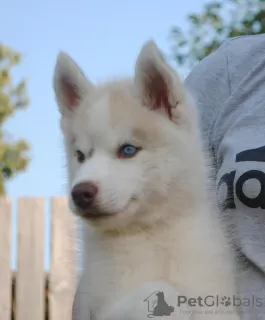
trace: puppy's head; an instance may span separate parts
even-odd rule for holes
[[[196,118],[193,109],[189,103],[178,76],[164,60],[155,44],[151,40],[143,46],[136,62],[134,79],[117,81],[98,86],[93,85],[85,76],[73,60],[66,53],[60,53],[57,60],[54,78],[54,89],[61,116],[61,126],[65,141],[68,165],[69,179],[69,201],[71,210],[93,225],[106,229],[118,229],[134,223],[143,224],[149,224],[161,218],[158,208],[168,201],[174,188],[173,197],[181,197],[184,189],[189,180],[187,176],[191,175],[191,160],[194,156],[193,148],[196,134],[194,130]]]

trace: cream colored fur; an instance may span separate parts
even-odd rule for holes
[[[71,199],[70,191],[78,182],[91,181],[98,185],[99,191],[96,200],[97,208],[110,215],[106,218],[93,220],[81,218],[84,232],[83,269],[75,301],[74,319],[83,320],[95,319],[100,320],[138,320],[147,319],[147,303],[143,301],[154,291],[164,290],[165,300],[176,309],[170,316],[159,317],[160,320],[183,319],[222,319],[231,320],[239,319],[236,313],[222,314],[215,310],[233,310],[223,306],[207,308],[217,313],[208,315],[203,307],[185,306],[190,311],[180,313],[181,308],[177,306],[177,295],[185,295],[189,298],[204,297],[210,295],[231,296],[236,293],[234,278],[234,260],[226,239],[217,213],[212,207],[206,161],[203,154],[197,121],[196,109],[175,71],[165,62],[155,44],[151,40],[143,46],[136,62],[134,79],[124,79],[96,86],[87,80],[83,73],[67,54],[61,53],[58,57],[55,71],[54,84],[57,102],[61,113],[61,126],[65,141],[69,176],[69,205],[73,212],[78,213]],[[116,155],[117,148],[124,143],[129,143],[143,148],[135,157],[128,159],[118,159]],[[156,86],[157,79],[165,84],[168,102],[171,108],[172,119],[170,120],[164,105],[156,100],[160,93]],[[75,92],[79,102],[72,106],[61,82],[66,79]],[[76,149],[91,155],[83,164],[78,163],[75,156]]]

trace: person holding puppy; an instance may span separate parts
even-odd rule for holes
[[[218,205],[229,226],[228,232],[238,256],[239,268],[237,272],[239,289],[241,300],[234,298],[236,303],[242,305],[242,320],[258,320],[265,319],[265,180],[265,34],[252,36],[244,36],[226,40],[216,51],[205,58],[194,68],[185,80],[185,85],[193,97],[199,110],[201,123],[202,136],[205,143],[205,147],[210,154],[213,166]]]

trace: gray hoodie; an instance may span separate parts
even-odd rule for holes
[[[237,249],[240,256],[244,272],[239,277],[241,301],[244,305],[242,309],[242,319],[255,320],[265,319],[265,35],[232,38],[224,42],[217,51],[204,59],[195,67],[185,81],[185,85],[195,99],[199,108],[202,132],[206,147],[210,152],[214,165],[218,206],[229,215],[231,231],[235,236]],[[239,300],[234,302],[240,304]]]

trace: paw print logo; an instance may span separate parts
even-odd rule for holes
[[[224,296],[221,298],[221,302],[220,303],[225,306],[227,307],[227,306],[231,305],[231,298],[226,296]]]

